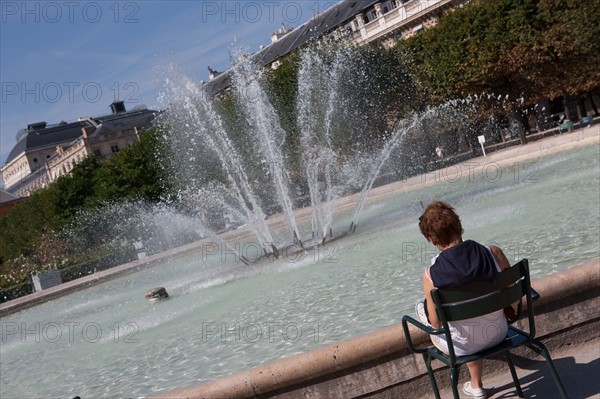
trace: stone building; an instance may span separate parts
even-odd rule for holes
[[[30,195],[33,191],[46,186],[61,176],[70,173],[74,166],[88,156],[92,154],[100,158],[108,158],[122,149],[133,144],[141,130],[151,127],[158,113],[143,107],[127,111],[122,100],[111,103],[111,113],[103,116],[79,118],[76,122],[62,122],[52,125],[42,122],[31,124],[17,133],[17,143],[8,156],[4,166],[0,170],[5,190],[11,194],[23,197]]]
[[[295,29],[285,28],[271,34],[271,44],[264,46],[252,56],[255,62],[262,67],[277,68],[280,63],[280,59],[302,45],[312,40],[323,38],[332,38],[336,40],[348,39],[358,46],[373,42],[377,42],[389,47],[399,40],[409,37],[431,26],[435,25],[442,14],[465,4],[469,0],[343,0],[315,16]],[[206,90],[212,94],[216,94],[230,86],[230,70],[211,77],[210,81],[205,83]]]
[[[344,22],[337,27],[337,36],[348,35],[355,44],[361,45],[376,41],[380,42],[387,47],[391,47],[398,40],[410,37],[423,30],[435,25],[441,14],[465,3],[465,0],[389,0],[385,1],[377,1],[366,7],[360,12],[356,13],[353,18]]]

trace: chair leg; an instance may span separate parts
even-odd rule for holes
[[[452,367],[450,370],[450,380],[454,397],[456,399],[460,399],[459,395],[457,385],[458,387],[459,373],[459,368],[457,367]]]
[[[560,378],[556,370],[552,359],[547,349],[544,344],[539,341],[535,340],[536,341],[531,341],[526,345],[544,357],[547,363],[550,370],[555,383],[563,399],[568,399],[568,396]]]
[[[434,376],[433,371],[431,364],[431,362],[432,358],[425,353],[422,354],[426,366],[428,371],[429,378],[433,389],[434,394],[436,399],[441,399],[440,396],[439,390]]]
[[[519,398],[524,398],[523,394],[514,365],[512,361],[512,356],[511,358],[510,352],[506,351],[505,354],[513,380]]]

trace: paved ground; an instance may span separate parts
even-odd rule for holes
[[[571,399],[600,399],[600,338],[596,340],[576,345],[566,345],[559,349],[551,352],[556,368]],[[551,375],[543,358],[530,352],[535,357],[527,358],[513,356],[517,372],[525,398],[548,399],[560,398]],[[484,385],[487,390],[489,399],[506,399],[518,397],[514,388],[510,374],[508,370],[506,372],[490,376],[484,376]],[[442,398],[452,398],[451,390],[445,390],[441,392]],[[469,398],[461,390],[461,398]],[[461,368],[461,373],[467,373],[466,368]]]

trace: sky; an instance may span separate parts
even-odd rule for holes
[[[230,52],[237,48],[252,52],[258,51],[260,45],[269,45],[271,33],[284,25],[295,28],[338,1],[251,1],[113,1],[10,1],[0,0],[0,78],[1,84],[0,117],[0,165],[4,165],[10,151],[16,143],[17,132],[32,123],[46,120],[49,124],[75,120],[79,117],[104,115],[110,112],[109,105],[116,100],[124,100],[128,110],[142,104],[151,109],[162,108],[158,98],[163,87],[166,69],[172,65],[196,81],[208,80],[208,66],[219,71],[226,70],[230,64]]]

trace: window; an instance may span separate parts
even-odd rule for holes
[[[356,23],[357,29],[361,29],[364,25],[364,20],[361,15],[361,17],[356,20]]]
[[[98,157],[102,156],[100,149],[95,149],[94,151],[94,155]]]
[[[378,14],[376,10],[372,10],[367,13],[368,21],[370,22],[378,18]]]
[[[112,145],[111,148],[112,153],[117,153],[119,152],[119,148],[118,145],[114,144],[116,145]]]

